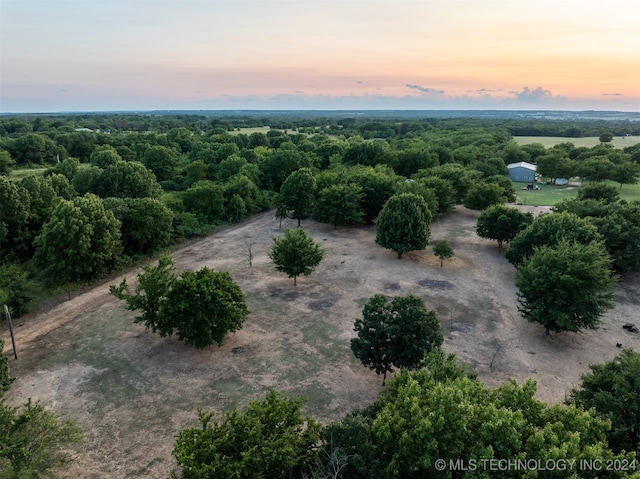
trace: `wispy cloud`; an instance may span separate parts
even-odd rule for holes
[[[540,86],[534,89],[531,89],[527,86],[525,86],[522,91],[511,91],[510,93],[515,95],[517,101],[533,103],[555,102],[568,100],[567,98],[559,95],[554,96],[552,92],[541,87]]]
[[[419,92],[429,94],[436,94],[440,95],[445,93],[445,90],[439,90],[415,84],[406,84],[405,86],[408,88],[419,91]]]
[[[603,93],[600,95],[607,96],[623,96],[623,94],[621,93]]]
[[[467,90],[464,92],[468,93],[487,94],[489,94],[502,91],[501,89],[492,89],[484,88],[481,88],[477,89]]]

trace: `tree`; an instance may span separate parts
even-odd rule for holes
[[[607,203],[611,203],[616,202],[619,198],[619,194],[616,188],[610,184],[602,183],[594,183],[590,184],[587,184],[581,187],[578,192],[578,200],[592,199],[597,200],[601,200]]]
[[[379,165],[374,168],[370,167],[366,167],[358,165],[347,169],[344,175],[346,183],[355,184],[362,188],[363,194],[362,206],[365,213],[365,220],[369,222],[376,218],[389,198],[395,193],[396,185],[400,179],[393,170],[384,165]]]
[[[494,183],[490,183],[483,181],[481,181],[474,184],[469,189],[463,203],[466,208],[477,210],[483,210],[493,205],[505,203],[507,199],[505,195],[504,188]]]
[[[449,181],[454,189],[456,202],[458,204],[462,204],[467,194],[469,189],[482,173],[475,170],[470,170],[460,164],[452,163],[447,163],[425,170],[421,170],[413,177],[416,179],[424,177],[428,177],[435,176]]]
[[[401,258],[403,253],[410,251],[425,249],[428,243],[430,234],[429,228],[432,216],[424,200],[415,194],[405,193],[392,196],[384,206],[377,219],[377,226],[376,243],[385,248],[393,250],[398,254],[398,258]]]
[[[214,271],[205,266],[196,272],[188,271],[183,272],[172,284],[166,295],[163,313],[172,324],[179,339],[200,349],[215,343],[221,345],[227,333],[236,331],[240,329],[249,313],[244,295],[239,287],[232,279],[228,272]]]
[[[550,330],[556,332],[569,331],[576,332],[585,328],[596,329],[599,323],[599,318],[605,311],[614,307],[613,290],[615,279],[611,274],[611,260],[602,243],[594,241],[586,244],[563,239],[553,246],[542,246],[534,248],[533,254],[517,267],[516,284],[519,289],[518,296],[519,310],[526,320],[544,325],[548,335]]]
[[[359,224],[364,222],[364,211],[361,204],[364,195],[361,187],[355,184],[335,184],[326,188],[321,191],[315,205],[313,216],[317,221],[333,224],[336,230],[339,224]]]
[[[221,423],[212,423],[213,413],[198,412],[200,427],[186,428],[178,433],[174,447],[173,454],[182,470],[180,478],[185,479],[226,478],[260,478],[287,479],[293,477],[300,477],[309,472],[317,457],[316,451],[321,425],[310,417],[303,417],[300,410],[303,403],[302,399],[290,399],[271,389],[264,400],[251,402],[245,413],[235,410],[227,414]]]
[[[613,139],[613,134],[609,132],[604,132],[606,133],[602,133],[599,137],[599,141],[602,143],[610,143]]]
[[[12,316],[17,319],[28,311],[28,305],[33,299],[29,282],[26,271],[17,264],[4,264],[0,266],[0,309],[3,304],[7,304]],[[3,314],[1,308],[0,310],[0,318]]]
[[[143,312],[135,321],[143,323],[164,338],[177,333],[179,339],[200,349],[215,343],[221,345],[226,334],[240,329],[246,317],[249,313],[243,293],[227,272],[217,272],[205,267],[195,272],[186,271],[177,277],[175,273],[175,266],[170,257],[162,255],[156,267],[147,265],[138,276],[138,284],[132,295],[125,278],[118,286],[112,285],[109,292],[120,299],[125,301],[129,310]]]
[[[280,202],[289,213],[290,217],[298,220],[298,228],[302,219],[307,219],[311,214],[315,200],[316,184],[312,173],[309,168],[301,168],[287,177],[280,190]]]
[[[225,210],[224,205],[223,186],[207,180],[203,180],[195,183],[184,192],[183,199],[183,203],[186,210],[195,214],[202,221],[215,224],[224,217]]]
[[[586,219],[579,218],[575,214],[564,212],[549,214],[544,214],[536,217],[530,225],[516,234],[506,251],[506,259],[516,266],[522,263],[526,257],[530,256],[536,246],[554,246],[564,239],[568,241],[583,244],[587,244],[594,241],[602,241],[602,237],[595,226]]]
[[[585,409],[594,408],[598,414],[611,421],[612,428],[607,432],[608,442],[614,452],[619,452],[623,451],[640,453],[640,354],[626,347],[617,357],[603,364],[590,365],[591,372],[583,375],[580,388],[571,390],[569,402]]]
[[[446,258],[450,258],[454,256],[454,251],[450,243],[446,240],[441,240],[443,241],[438,242],[434,248],[434,254],[440,258],[441,268],[443,265],[443,260]]]
[[[52,471],[71,463],[74,458],[69,448],[82,440],[82,433],[76,422],[62,419],[54,412],[45,408],[40,402],[32,402],[31,399],[20,409],[8,406],[0,394],[0,476],[4,478],[35,478],[52,477]]]
[[[93,279],[114,267],[122,251],[120,223],[111,212],[106,210],[98,197],[92,194],[87,194],[72,201],[60,200],[55,206],[50,220],[44,225],[41,233],[35,240],[36,251],[33,259],[46,277],[62,284]]]
[[[439,177],[434,176],[432,177],[425,177],[415,180],[421,185],[426,188],[433,190],[435,194],[438,204],[436,212],[438,216],[441,216],[453,209],[456,203],[455,195],[455,191],[450,181]]]
[[[481,212],[478,218],[476,228],[476,232],[480,237],[484,238],[497,240],[500,249],[504,242],[510,242],[516,235],[519,232],[533,222],[533,215],[530,213],[524,213],[515,208],[505,206],[500,204],[490,206]]]
[[[593,156],[579,163],[578,170],[579,175],[584,179],[591,182],[599,182],[610,178],[615,175],[616,165],[605,156]]]
[[[41,403],[29,400],[19,409],[6,404],[4,394],[8,391],[13,380],[10,375],[8,359],[0,354],[0,478],[32,478],[51,477],[52,469],[59,468],[71,462],[73,458],[70,448],[82,439],[82,432],[75,422],[62,419],[52,411],[45,409]],[[0,337],[0,353],[3,349],[5,343]]]
[[[142,160],[143,165],[154,173],[157,181],[163,181],[171,179],[174,175],[177,167],[178,155],[174,149],[159,145],[154,145],[145,150]]]
[[[244,201],[238,194],[234,194],[229,201],[227,205],[226,210],[227,219],[233,223],[241,221],[245,217],[247,213],[247,209]]]
[[[108,211],[112,211],[114,215],[121,223],[121,237],[124,253],[131,255],[155,251],[170,244],[173,234],[173,212],[161,201],[150,198],[107,198],[102,201]]]
[[[103,169],[122,161],[121,157],[114,147],[113,148],[111,145],[97,146],[92,152],[90,156],[90,160],[91,164]]]
[[[386,373],[396,368],[416,369],[422,367],[425,355],[442,344],[443,338],[435,311],[427,311],[421,298],[411,295],[395,297],[390,303],[384,295],[376,294],[363,307],[363,317],[355,321],[354,330],[359,336],[351,340],[351,348],[355,356],[366,366],[375,371],[378,375],[383,374],[383,385],[386,379]]]
[[[11,157],[10,153],[5,150],[0,150],[0,175],[8,175],[11,167],[16,163]]]
[[[7,148],[13,159],[18,165],[25,165],[51,163],[56,161],[58,153],[58,148],[55,142],[46,136],[34,133],[28,133],[20,136],[7,144]]]
[[[135,323],[142,323],[148,328],[164,337],[173,334],[173,326],[169,317],[164,314],[164,305],[167,293],[177,277],[172,259],[166,255],[160,255],[157,266],[143,265],[143,272],[137,275],[137,284],[133,295],[125,279],[117,286],[111,285],[109,289],[110,293],[119,299],[125,301],[127,309],[133,311],[141,311],[140,315],[135,318]]]
[[[640,164],[630,160],[628,161],[624,161],[616,165],[614,172],[610,175],[610,179],[619,183],[619,189],[622,189],[623,184],[637,184],[640,176]]]
[[[290,278],[293,277],[295,286],[297,283],[297,276],[301,275],[308,276],[317,267],[324,257],[325,251],[318,243],[314,242],[313,238],[307,234],[305,230],[299,228],[295,230],[285,229],[282,237],[274,237],[272,247],[268,254],[270,259],[273,261],[278,271],[286,273]]]
[[[8,391],[13,380],[10,375],[9,364],[9,357],[0,354],[0,399],[3,395],[7,390]],[[4,340],[0,337],[0,352],[4,350]]]

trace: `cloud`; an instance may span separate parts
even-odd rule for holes
[[[499,89],[493,89],[482,88],[478,89],[472,90],[467,90],[464,92],[470,93],[485,94],[489,94],[495,92],[499,92],[503,90]]]
[[[603,93],[600,95],[605,96],[623,96],[623,94],[619,93]]]
[[[546,90],[541,87],[538,87],[532,90],[526,85],[522,91],[511,91],[510,93],[515,95],[517,101],[533,103],[555,102],[560,101],[566,101],[568,98],[561,96],[554,96],[550,90]]]
[[[436,94],[441,95],[445,93],[445,90],[438,90],[414,84],[406,84],[405,86],[408,88],[416,90],[422,93],[432,94]]]
[[[61,88],[57,91],[64,93],[68,93],[69,91],[67,89]]]

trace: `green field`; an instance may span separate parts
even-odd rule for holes
[[[552,206],[563,200],[577,197],[579,189],[579,183],[571,183],[571,185],[559,186],[547,184],[538,184],[540,190],[522,190],[522,187],[526,185],[525,183],[514,183],[513,184],[516,191],[517,202],[528,205],[543,206]],[[620,198],[629,201],[640,200],[640,184],[633,185],[625,185],[619,190]],[[619,189],[619,184],[611,182],[608,183],[615,186]]]
[[[33,175],[42,175],[49,168],[45,167],[43,168],[22,168],[14,169],[10,170],[10,176],[13,180],[18,181],[28,176]]]
[[[519,145],[523,145],[535,143],[541,143],[545,148],[549,148],[561,143],[569,142],[573,144],[577,147],[586,147],[590,148],[599,144],[600,144],[599,137],[570,138],[562,137],[527,136],[514,136],[513,138]],[[630,136],[625,138],[617,136],[613,138],[611,145],[616,148],[622,148],[640,143],[640,136]]]

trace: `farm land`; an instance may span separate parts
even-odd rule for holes
[[[171,453],[176,432],[197,423],[196,409],[215,410],[219,419],[223,412],[263,397],[269,388],[308,398],[304,411],[324,421],[337,420],[353,408],[371,403],[382,389],[381,378],[355,360],[349,346],[354,321],[366,300],[378,292],[392,296],[412,293],[423,298],[428,308],[437,311],[445,337],[443,349],[456,355],[475,370],[481,380],[492,387],[514,378],[519,381],[532,377],[538,382],[538,397],[549,402],[562,402],[590,365],[612,359],[618,351],[616,343],[640,349],[640,336],[623,330],[623,323],[639,320],[640,274],[625,276],[616,287],[616,308],[606,313],[598,330],[545,336],[542,326],[525,322],[516,311],[515,271],[495,242],[479,238],[474,231],[478,212],[460,206],[432,224],[431,244],[448,238],[456,254],[441,267],[431,247],[397,259],[395,253],[376,246],[374,226],[338,228],[308,220],[302,226],[328,250],[324,261],[311,276],[299,278],[298,284],[276,271],[266,255],[272,236],[279,233],[279,222],[270,211],[258,214],[245,222],[190,243],[171,253],[179,269],[195,270],[205,266],[229,271],[246,295],[251,313],[241,331],[229,335],[221,347],[213,346],[199,351],[172,338],[161,338],[132,321],[135,315],[108,293],[108,285],[121,282],[118,276],[36,316],[19,320],[16,330],[19,360],[11,363],[12,373],[18,378],[9,393],[17,402],[27,397],[38,399],[65,416],[77,420],[88,435],[82,455],[64,477],[104,478],[123,477],[166,477],[174,466]],[[253,268],[248,267],[246,241],[253,242]],[[545,207],[520,206],[536,214],[549,210]],[[295,227],[294,220],[286,220],[282,227]],[[134,282],[136,269],[124,275]]]

